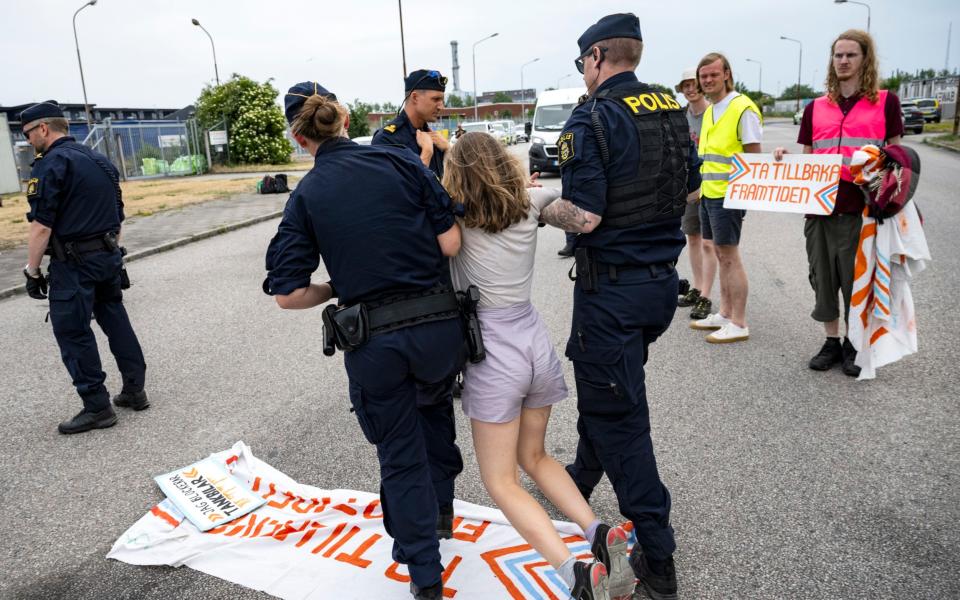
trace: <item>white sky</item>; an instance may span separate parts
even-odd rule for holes
[[[196,17],[214,37],[221,81],[236,72],[260,81],[272,77],[281,94],[296,81],[317,80],[343,99],[400,103],[403,93],[397,1],[253,0],[102,0],[78,14],[77,25],[89,102],[104,106],[179,108],[193,102],[204,84],[214,79],[210,40],[189,20]],[[643,80],[673,86],[684,67],[692,67],[708,51],[722,51],[731,59],[735,77],[755,89],[759,68],[744,58],[762,61],[764,90],[772,94],[796,82],[798,45],[778,39],[783,35],[803,41],[802,82],[821,89],[831,41],[843,29],[866,26],[867,8],[854,4],[837,5],[831,0],[762,0],[627,2],[403,0],[407,69],[436,68],[451,76],[450,40],[460,42],[460,88],[472,92],[471,44],[493,32],[500,35],[477,46],[477,86],[479,91],[520,88],[520,64],[541,58],[524,70],[524,86],[545,89],[571,73],[561,84],[570,88],[581,83],[572,61],[578,54],[576,38],[605,13],[632,11],[639,16],[646,49],[637,74]],[[83,102],[70,18],[83,0],[3,0],[4,23],[0,37],[0,105],[11,105],[52,98],[62,102]],[[871,31],[878,42],[882,72],[945,67],[948,23],[954,23],[949,68],[960,67],[960,0],[868,0],[872,11]]]

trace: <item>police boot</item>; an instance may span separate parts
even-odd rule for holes
[[[568,242],[557,254],[562,257],[572,257],[574,254],[574,242]]]
[[[436,532],[438,539],[451,539],[453,535],[453,523],[454,513],[452,505],[440,506],[436,526]]]
[[[635,544],[630,556],[630,563],[639,581],[636,587],[636,591],[638,595],[645,591],[648,596],[654,600],[677,600],[677,583],[674,562],[672,556],[663,561],[651,561],[646,558],[639,544]]]
[[[410,584],[410,590],[415,600],[443,600],[443,586],[442,582],[429,587],[421,588],[417,587],[412,581]]]
[[[113,404],[118,407],[131,408],[136,411],[141,411],[151,406],[144,390],[137,392],[131,392],[123,391],[113,398]]]
[[[59,432],[63,434],[74,434],[100,428],[107,428],[115,425],[117,421],[117,416],[110,406],[99,412],[92,412],[82,411],[70,420],[60,423],[58,427]]]

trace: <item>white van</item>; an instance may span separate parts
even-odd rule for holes
[[[529,160],[530,173],[539,172],[559,172],[557,141],[569,116],[577,104],[578,99],[587,92],[585,87],[543,91],[537,99],[530,137]]]

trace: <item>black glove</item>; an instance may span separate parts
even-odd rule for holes
[[[120,288],[123,290],[129,289],[131,285],[129,277],[125,266],[122,266],[120,274]]]
[[[46,279],[41,272],[35,277],[30,275],[25,268],[23,272],[26,279],[26,289],[29,296],[35,299],[42,300],[47,298],[48,285]]]

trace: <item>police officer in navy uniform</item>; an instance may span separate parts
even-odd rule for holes
[[[565,354],[573,361],[577,388],[580,438],[575,463],[567,468],[586,498],[605,472],[612,483],[621,513],[632,521],[638,540],[629,559],[639,580],[638,589],[657,599],[675,598],[677,586],[673,560],[675,541],[669,518],[671,498],[658,473],[652,445],[644,371],[649,345],[668,329],[677,305],[678,278],[674,266],[685,242],[680,226],[687,193],[700,186],[695,167],[696,157],[683,111],[674,99],[639,82],[634,73],[643,48],[638,18],[632,14],[613,14],[590,26],[578,41],[580,55],[575,62],[589,91],[567,121],[558,143],[563,198],[543,210],[542,221],[579,234],[575,255],[576,278],[572,327]]]
[[[407,148],[416,154],[426,166],[442,179],[444,154],[449,147],[449,142],[438,132],[431,130],[427,124],[439,120],[444,104],[444,95],[447,78],[435,70],[417,70],[410,73],[405,79],[405,98],[398,116],[374,134],[371,145],[393,145]]]
[[[48,282],[40,271],[43,254],[50,254],[49,272],[49,316],[63,361],[83,402],[84,409],[73,418],[58,425],[60,433],[71,434],[115,425],[117,417],[111,406],[95,337],[90,325],[92,315],[106,335],[122,377],[122,391],[114,399],[114,405],[141,410],[150,406],[144,389],[145,363],[141,348],[122,302],[122,251],[118,244],[124,214],[118,172],[106,157],[77,142],[68,135],[68,122],[58,104],[52,100],[31,106],[20,114],[24,135],[38,153],[28,185],[27,197],[30,207],[27,218],[30,223],[27,264],[24,270],[28,295],[36,299],[46,299]]]
[[[267,252],[264,291],[275,296],[282,309],[313,308],[336,296],[339,306],[329,305],[323,311],[324,327],[344,354],[352,406],[366,439],[376,446],[381,470],[381,496],[386,530],[394,539],[393,558],[408,567],[413,596],[424,599],[442,599],[441,566],[437,529],[439,504],[453,501],[453,481],[462,469],[449,394],[442,393],[462,365],[463,331],[452,290],[442,283],[448,259],[460,249],[460,234],[452,204],[435,175],[406,149],[387,146],[360,146],[345,137],[349,114],[334,95],[312,81],[293,86],[285,97],[286,114],[294,139],[315,156],[315,166],[299,183],[285,207],[283,218]],[[312,284],[311,276],[322,260],[331,280]],[[427,394],[435,403],[425,402],[420,395]]]

